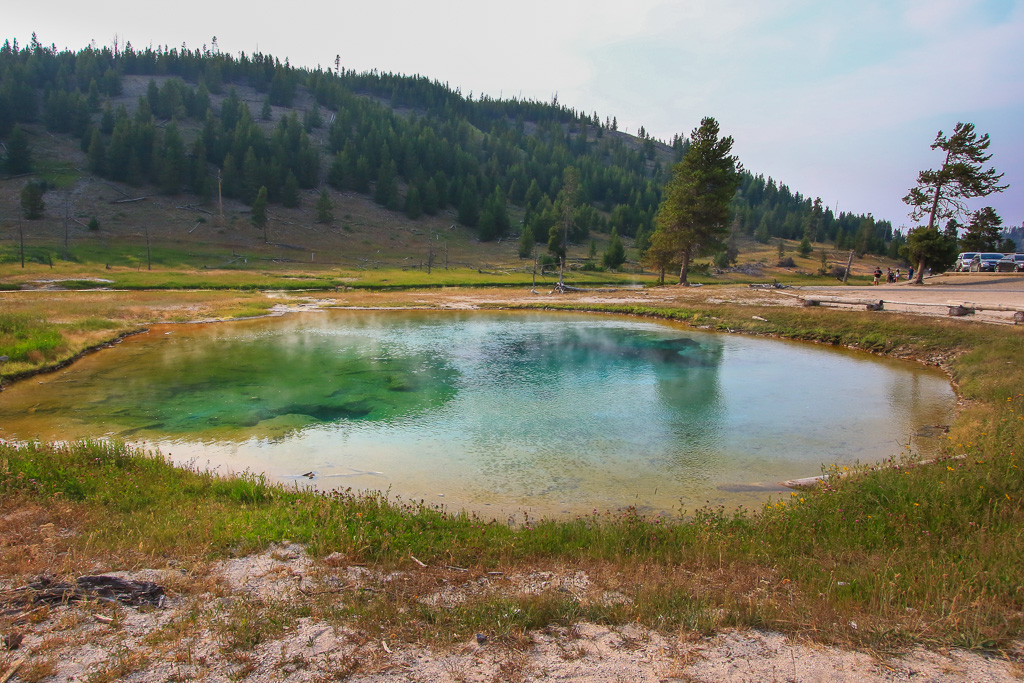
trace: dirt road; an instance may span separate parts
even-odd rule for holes
[[[823,296],[862,300],[883,301],[885,311],[947,317],[951,303],[1012,306],[1024,310],[1024,274],[985,274],[944,275],[927,278],[922,286],[903,283],[874,286],[852,286],[834,285],[789,287],[782,290],[723,285],[692,287],[669,286],[643,289],[596,288],[560,294],[551,291],[550,286],[533,290],[512,288],[468,289],[452,288],[409,292],[408,303],[445,308],[471,309],[483,305],[565,302],[607,304],[693,305],[723,303],[769,306],[801,306],[805,297]],[[962,319],[971,321],[1013,324],[1013,311],[978,310]],[[862,310],[864,305],[842,304],[824,304]],[[352,299],[351,295],[334,297]]]

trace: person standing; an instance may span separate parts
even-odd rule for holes
[[[876,266],[873,274],[874,278],[873,281],[873,285],[878,285],[880,280],[881,275],[881,271],[880,266]]]

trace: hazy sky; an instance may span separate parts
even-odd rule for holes
[[[187,0],[161,4],[124,0],[51,0],[4,7],[3,32],[24,44],[34,30],[43,44],[78,49],[95,40],[99,45],[122,44],[202,47],[216,37],[222,52],[270,53],[297,66],[333,65],[337,54],[346,68],[424,75],[470,94],[550,100],[556,92],[561,103],[581,111],[617,117],[619,127],[633,133],[642,125],[658,139],[691,131],[705,115],[715,116],[747,170],[770,176],[841,211],[869,212],[898,226],[910,223],[902,199],[922,169],[940,165],[942,156],[929,148],[939,129],[949,133],[958,121],[971,122],[992,136],[992,162],[1012,187],[974,206],[994,205],[1006,225],[1024,224],[1024,0],[864,0],[836,3],[807,0],[543,0],[498,3],[475,0],[250,1],[246,3]]]

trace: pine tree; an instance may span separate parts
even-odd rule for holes
[[[87,101],[90,111],[95,112],[99,111],[100,95],[99,85],[95,78],[90,80],[88,88]]]
[[[422,185],[420,192],[424,212],[428,215],[436,215],[440,208],[437,188],[433,178],[428,178]]]
[[[802,257],[806,258],[813,251],[809,238],[805,233],[800,243],[798,248],[798,252]]]
[[[100,128],[101,132],[107,135],[112,133],[116,122],[114,114],[109,101],[105,103],[105,104],[101,114],[100,123]]]
[[[206,155],[206,149],[202,138],[200,137],[193,142],[192,150],[189,159],[189,184],[193,192],[205,200],[209,198],[211,194],[211,186],[208,169]]]
[[[264,177],[262,166],[255,152],[254,148],[251,145],[246,151],[242,159],[241,176],[241,199],[251,204],[254,201],[260,187],[267,188],[262,181]]]
[[[102,135],[98,129],[93,128],[87,154],[88,160],[88,166],[91,173],[102,176],[105,172],[106,156],[106,149],[103,143],[103,139]]]
[[[375,189],[374,200],[376,203],[390,210],[396,210],[398,206],[399,195],[394,164],[389,158],[381,166],[379,170]]]
[[[822,228],[824,216],[822,206],[822,199],[819,197],[814,200],[811,211],[805,218],[804,234],[811,243],[819,240],[819,234]]]
[[[332,187],[339,190],[345,190],[349,175],[349,167],[348,156],[343,152],[339,152],[334,155],[329,168],[327,176],[327,183]]]
[[[985,207],[973,213],[965,232],[959,243],[960,249],[964,251],[996,251],[1001,238],[1001,230],[1002,220],[992,207]]]
[[[846,233],[841,226],[836,232],[835,237],[835,246],[837,250],[840,250],[846,248]]]
[[[603,265],[610,270],[616,270],[624,263],[626,259],[624,246],[618,234],[617,229],[613,228],[608,246],[603,255]]]
[[[936,248],[936,241],[939,237],[938,226],[940,221],[962,217],[967,212],[966,201],[973,198],[982,197],[1005,190],[1008,185],[998,185],[1003,176],[992,168],[982,168],[992,156],[986,153],[991,142],[987,133],[978,138],[973,124],[957,123],[953,134],[947,138],[940,130],[930,148],[945,151],[945,159],[938,170],[926,170],[919,173],[917,185],[902,200],[912,209],[909,215],[916,221],[928,215],[927,224],[908,232],[908,248],[912,234],[919,230],[923,231],[919,239],[914,240],[912,253],[919,255],[914,284],[921,284],[926,265],[938,268],[938,262],[929,262],[929,255],[934,254],[941,260],[946,254],[946,250]]]
[[[303,120],[303,126],[306,131],[310,132],[314,129],[322,127],[323,121],[319,107],[314,100],[313,109],[304,111]]]
[[[463,190],[461,201],[459,203],[457,219],[459,223],[468,227],[475,227],[479,224],[480,216],[479,201],[475,189],[468,187]]]
[[[365,155],[360,155],[357,159],[352,172],[352,182],[351,189],[357,192],[365,194],[370,188],[371,168],[368,160]]]
[[[188,175],[188,166],[183,144],[176,125],[172,120],[165,130],[161,154],[158,159],[160,188],[164,194],[174,195],[179,192]]]
[[[910,231],[907,236],[907,242],[901,251],[901,255],[912,263],[918,263],[921,268],[930,267],[937,271],[948,269],[956,260],[958,247],[955,232],[947,230],[940,232],[937,227],[923,226]],[[916,274],[914,282],[919,282]]]
[[[536,178],[533,177],[524,197],[524,202],[527,208],[535,208],[543,195]]]
[[[556,204],[557,216],[557,222],[551,227],[548,237],[548,251],[559,258],[560,264],[560,284],[562,279],[570,236],[573,231],[580,191],[579,172],[575,167],[570,166],[564,170],[562,178],[562,186],[559,191]]]
[[[494,192],[488,198],[483,207],[478,226],[478,233],[481,241],[490,241],[504,236],[508,232],[509,224],[505,195],[501,191],[500,187],[496,187]]]
[[[333,205],[326,187],[320,191],[316,205],[316,223],[328,224],[334,222],[333,209]]]
[[[407,217],[413,220],[417,219],[422,215],[423,211],[420,195],[418,188],[413,184],[408,187],[405,199],[404,208],[404,212]]]
[[[651,232],[646,227],[642,227],[637,230],[634,241],[634,245],[637,251],[637,256],[639,260],[643,260],[646,251],[650,245]]]
[[[298,208],[301,202],[301,198],[298,181],[294,173],[290,169],[287,173],[285,181],[281,191],[281,204],[288,208]]]
[[[563,237],[563,229],[556,223],[551,225],[548,233],[547,246],[548,253],[555,257],[558,261],[560,265],[563,263],[566,257],[566,246]]]
[[[735,157],[730,154],[733,143],[732,137],[719,138],[719,125],[715,119],[707,116],[691,134],[691,147],[684,157],[674,168],[672,178],[665,188],[664,197],[656,215],[657,229],[652,240],[652,246],[657,246],[660,253],[674,254],[680,265],[679,284],[688,285],[687,274],[691,258],[721,250],[724,237],[729,233],[729,205],[739,183]]]
[[[525,226],[523,226],[518,243],[518,254],[520,258],[528,258],[532,256],[535,246],[535,241],[533,231]]]
[[[33,163],[31,150],[26,135],[20,126],[15,125],[7,142],[7,154],[3,161],[5,169],[11,176],[31,172]]]
[[[264,241],[267,242],[267,225],[268,221],[267,212],[267,188],[261,185],[251,206],[251,214],[250,219],[253,226],[264,231]]]
[[[34,181],[29,181],[22,189],[20,195],[20,204],[25,218],[29,220],[35,220],[43,217],[45,209],[45,204],[43,196],[44,192],[44,188],[42,184]]]

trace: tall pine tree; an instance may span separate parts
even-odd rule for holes
[[[938,169],[920,171],[917,185],[902,199],[911,209],[910,216],[915,222],[927,215],[928,223],[908,232],[908,247],[914,231],[926,231],[919,240],[915,240],[912,254],[919,264],[913,283],[920,284],[926,266],[937,267],[950,250],[934,248],[939,238],[938,230],[940,221],[961,218],[967,211],[966,200],[1004,191],[1009,186],[998,184],[1004,175],[991,168],[983,168],[992,156],[986,152],[991,143],[987,133],[979,137],[972,123],[957,123],[953,133],[948,138],[940,130],[930,148],[945,151],[944,161]],[[954,251],[956,235],[952,235]]]
[[[688,271],[692,257],[710,254],[722,249],[729,230],[729,204],[739,183],[736,157],[731,155],[733,137],[719,138],[719,125],[714,118],[706,117],[690,135],[691,145],[683,159],[674,168],[672,177],[665,189],[663,199],[656,216],[657,228],[652,239],[652,247],[657,247],[658,253],[669,255],[680,265],[679,285],[688,285]]]

